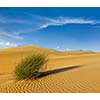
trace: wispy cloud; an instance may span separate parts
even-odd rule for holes
[[[27,24],[25,23],[29,24],[32,24],[31,21],[24,19],[26,20],[17,18],[12,18],[1,16],[0,17],[0,23],[3,24],[10,24],[8,23],[12,24],[10,23],[15,24]]]
[[[23,39],[23,37],[19,36],[20,35],[15,33],[17,32],[14,33],[13,31],[12,33],[10,32],[0,30],[0,48],[14,47],[18,46],[18,44],[14,41],[18,41]]]
[[[18,41],[25,38],[23,36],[22,34],[27,33],[29,34],[31,32],[38,31],[49,27],[50,26],[62,26],[68,24],[86,24],[93,25],[100,24],[100,21],[98,20],[86,18],[82,18],[70,17],[65,17],[61,16],[55,17],[48,17],[35,15],[27,14],[27,16],[31,16],[28,20],[28,17],[20,18],[19,16],[18,18],[12,17],[0,16],[0,26],[3,27],[4,30],[0,29],[0,38],[4,40],[3,43],[1,40],[0,45],[1,48],[4,45],[6,47],[16,46],[16,44],[12,44],[14,43],[8,41],[6,42],[5,43],[6,38],[9,38],[9,40],[12,39],[10,40],[14,39],[13,40],[15,39],[16,42],[16,40]],[[16,25],[17,29],[18,30],[14,30],[12,27],[14,26],[10,26],[10,24],[12,24]],[[7,28],[8,24],[10,27],[9,26],[9,31],[5,30],[5,25]],[[19,26],[24,26],[24,28],[22,27]],[[30,24],[29,26],[27,25]],[[6,25],[7,23],[7,27]]]
[[[53,18],[43,17],[39,16],[38,18],[41,18],[39,19],[44,20],[44,22],[40,24],[40,29],[42,29],[46,28],[50,26],[62,26],[66,24],[88,24],[92,25],[95,24],[99,24],[100,22],[100,21],[87,19],[83,18],[73,18],[61,17]]]
[[[62,16],[54,18],[47,17],[41,16],[34,16],[33,14],[33,20],[30,22],[34,21],[33,22],[32,26],[33,24],[33,28],[29,28],[27,29],[26,27],[26,29],[19,32],[19,34],[22,33],[32,32],[44,29],[49,27],[50,26],[62,26],[68,24],[87,24],[91,25],[100,24],[100,21],[98,20],[91,19],[81,18],[74,18],[62,17]]]
[[[16,32],[11,33],[6,31],[0,31],[0,35],[6,37],[16,39],[24,39],[22,37],[17,34],[16,33]]]

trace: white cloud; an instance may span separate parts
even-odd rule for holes
[[[81,18],[71,18],[61,17],[53,18],[41,17],[41,20],[45,20],[44,21],[43,23],[40,23],[40,29],[42,29],[46,28],[50,26],[61,26],[67,24],[90,24],[91,25],[100,23],[100,21],[92,20]],[[40,18],[40,17],[39,17],[39,18]]]
[[[24,39],[18,35],[14,34],[16,33],[11,33],[4,31],[0,31],[0,48],[13,47],[17,46],[16,42],[15,44],[14,41]],[[11,41],[11,42],[10,43],[10,41]]]
[[[23,37],[19,36],[16,32],[12,32],[12,33],[5,31],[0,31],[0,36],[2,36],[15,39],[23,39]]]
[[[74,17],[70,17],[69,19],[68,17],[59,16],[55,18],[45,17],[45,16],[35,16],[34,15],[31,17],[31,19],[25,19],[25,18],[28,18],[28,17],[25,17],[24,19],[20,19],[20,17],[16,19],[16,18],[13,17],[13,19],[11,19],[10,17],[8,18],[5,16],[5,17],[0,16],[0,23],[1,23],[1,27],[3,27],[4,30],[0,30],[0,39],[2,39],[4,40],[3,42],[0,42],[0,47],[3,47],[3,44],[4,44],[4,47],[10,47],[10,46],[12,47],[12,46],[16,46],[17,45],[11,42],[8,41],[6,41],[6,38],[9,38],[9,40],[12,40],[12,39],[16,41],[22,40],[21,39],[24,39],[23,35],[20,35],[25,33],[29,34],[30,32],[34,32],[34,31],[42,30],[42,29],[48,28],[49,26],[62,26],[66,24],[89,24],[90,25],[100,24],[100,21],[99,20],[95,20],[95,19],[88,19],[88,18],[74,18]],[[8,29],[9,31],[7,31],[5,30],[5,25],[7,24],[8,25],[9,23],[15,23],[17,28],[19,29],[15,31],[14,29],[12,29],[12,27],[9,27],[9,29]],[[18,24],[21,24],[22,25],[23,24],[24,28],[22,28],[20,26],[18,26]],[[67,51],[71,49],[68,49],[68,48],[62,49],[62,50],[67,50]],[[28,23],[31,23],[31,25],[29,25],[29,27],[27,27],[27,25]],[[58,45],[57,49],[61,49]],[[4,26],[2,26],[2,23],[5,24]],[[27,15],[27,16],[30,16],[30,15]],[[16,23],[18,23],[17,25]],[[4,41],[6,41],[5,43]],[[8,26],[7,27],[8,28]],[[2,38],[2,37],[4,37]]]
[[[93,24],[91,25],[95,24],[99,24],[100,22],[99,20],[85,18],[81,18],[80,16],[80,18],[74,17],[66,17],[60,16],[53,18],[42,16],[34,15],[30,14],[26,14],[25,16],[30,16],[31,15],[31,18],[27,19],[29,18],[25,17],[24,19],[17,18],[13,18],[15,17],[11,18],[9,16],[9,18],[4,16],[0,16],[0,23],[8,24],[9,23],[13,23],[17,24],[15,23],[21,24],[28,25],[26,24],[31,24],[32,27],[33,25],[33,30],[28,28],[27,30],[27,27],[25,31],[22,32],[24,33],[25,32],[26,34],[26,30],[32,31],[40,30],[46,28],[50,26],[61,26],[67,24],[91,24],[89,25]]]
[[[89,25],[99,24],[100,22],[100,21],[90,19],[82,18],[72,18],[64,17],[60,16],[59,18],[59,16],[55,18],[51,18],[42,16],[33,16],[33,20],[31,22],[33,21],[33,28],[27,29],[27,28],[24,30],[20,31],[20,33],[24,33],[36,31],[47,28],[50,26],[62,26],[66,24],[91,24]]]
[[[42,16],[34,15],[30,14],[26,14],[25,16],[30,16],[32,17],[28,19],[27,17],[23,18],[25,19],[15,18],[13,16],[13,19],[9,17],[9,18],[5,16],[0,16],[0,23],[6,24],[10,23],[14,23],[17,24],[15,23],[22,24],[25,26],[26,24],[26,27],[25,30],[24,30],[19,27],[20,28],[18,33],[21,34],[21,33],[25,33],[39,30],[47,28],[50,26],[61,26],[67,24],[89,24],[91,25],[96,24],[100,24],[100,21],[99,20],[84,18],[69,17],[66,17],[60,16],[53,18]],[[31,24],[30,29],[28,26],[27,28],[27,24]]]
[[[18,44],[13,42],[18,41],[23,39],[24,38],[18,35],[20,34],[18,34],[15,32],[16,33],[12,32],[12,33],[5,31],[0,30],[0,48],[3,48],[14,47],[18,46]]]
[[[64,48],[60,46],[57,46],[55,49],[59,51],[70,51],[72,50],[68,48]]]
[[[11,47],[16,47],[17,45],[17,44],[7,41],[1,41],[0,39],[0,48],[4,48]]]

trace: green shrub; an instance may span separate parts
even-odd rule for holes
[[[14,72],[16,79],[16,80],[31,79],[33,76],[34,78],[36,74],[37,75],[42,69],[45,64],[46,64],[47,60],[46,55],[45,55],[42,53],[35,53],[31,55],[26,57],[23,59],[22,59],[20,63],[18,63],[16,67]]]

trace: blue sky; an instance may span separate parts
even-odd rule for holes
[[[100,8],[56,8],[47,8],[43,7],[45,8],[0,8],[0,48],[13,47],[17,46],[28,45],[33,44],[48,48],[64,51],[62,50],[79,50],[77,49],[89,50],[100,51]]]

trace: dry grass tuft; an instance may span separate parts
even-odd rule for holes
[[[46,64],[47,60],[47,56],[43,53],[33,53],[32,55],[28,56],[21,60],[21,62],[17,64],[16,69],[15,67],[14,73],[16,80],[31,79],[33,76],[33,78],[37,76],[38,74],[42,69],[45,64]]]

